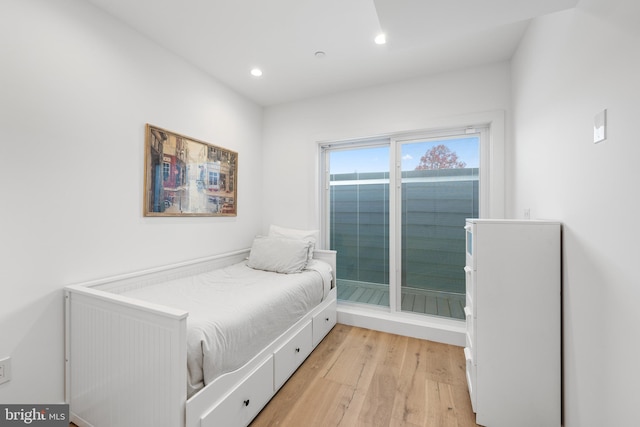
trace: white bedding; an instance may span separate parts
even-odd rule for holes
[[[253,269],[243,262],[214,271],[124,292],[122,295],[187,311],[189,315],[187,320],[188,398],[220,375],[239,368],[325,298],[331,287],[331,267],[327,263],[312,259],[303,273],[283,274]]]

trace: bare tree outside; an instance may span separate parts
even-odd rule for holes
[[[450,150],[445,144],[439,144],[428,150],[421,158],[419,163],[414,170],[426,170],[449,169],[465,168],[466,163],[458,160],[458,155]]]

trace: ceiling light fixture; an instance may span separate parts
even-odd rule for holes
[[[261,69],[257,68],[253,68],[251,71],[251,75],[255,77],[261,77],[263,73]]]
[[[376,44],[381,45],[386,44],[386,36],[384,33],[380,33],[382,34],[377,35],[374,40]]]

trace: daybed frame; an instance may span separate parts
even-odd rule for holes
[[[221,376],[187,400],[187,359],[186,326],[187,312],[140,301],[114,292],[145,286],[219,268],[239,262],[248,256],[249,249],[65,287],[66,371],[65,398],[70,405],[70,420],[79,426],[112,427],[148,427],[247,426],[288,378],[336,323],[336,290],[334,285],[328,298],[266,347],[261,352],[239,369]],[[316,250],[314,257],[328,262],[333,266],[335,284],[335,251]]]

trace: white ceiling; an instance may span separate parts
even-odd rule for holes
[[[531,18],[574,7],[580,0],[88,0],[258,104],[266,106],[332,93],[510,59]],[[387,34],[387,45],[375,45],[373,39],[381,30]],[[251,77],[250,69],[258,66],[265,72],[261,78]],[[327,54],[322,60],[315,57],[316,50]]]

